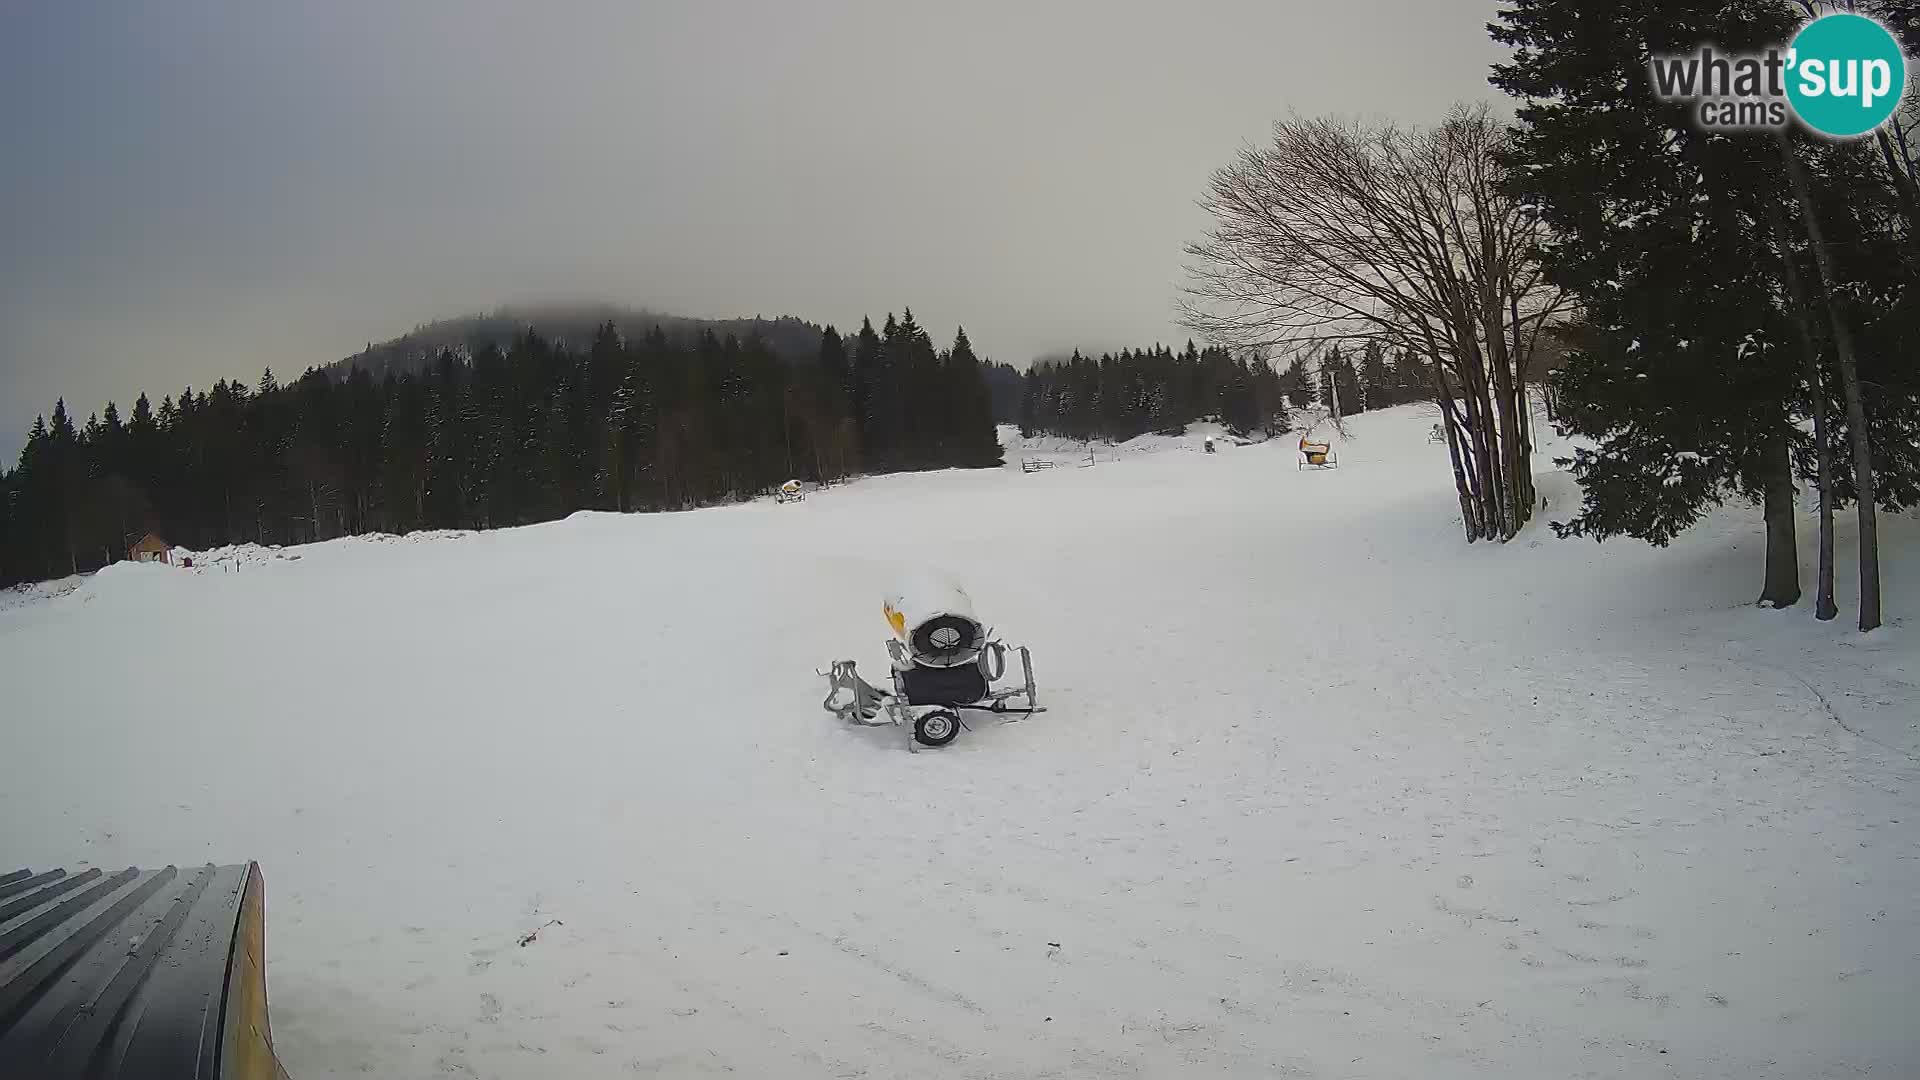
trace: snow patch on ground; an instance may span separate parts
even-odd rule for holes
[[[42,602],[64,596],[76,590],[86,579],[86,575],[73,575],[36,583],[26,583],[0,589],[0,611]]]
[[[388,545],[430,544],[476,535],[470,530],[423,530],[402,535],[376,533],[335,539],[313,544],[288,546],[247,543],[228,545],[199,551],[179,546],[172,551],[173,566],[202,572],[239,572],[278,561],[296,561],[318,550],[335,551],[356,551]]]
[[[999,436],[1007,464],[1017,468],[1022,460],[1050,459],[1063,466],[1087,461],[1090,454],[1095,462],[1123,460],[1130,455],[1182,452],[1203,453],[1206,439],[1212,437],[1220,451],[1267,441],[1262,435],[1235,436],[1217,422],[1198,422],[1188,426],[1183,434],[1151,433],[1118,442],[1102,440],[1082,440],[1054,435],[1023,436],[1015,425],[999,425]]]

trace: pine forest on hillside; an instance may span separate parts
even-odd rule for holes
[[[604,323],[584,350],[568,350],[527,329],[503,349],[487,343],[465,355],[446,348],[417,372],[380,379],[357,367],[340,375],[314,370],[283,386],[269,369],[255,386],[226,381],[153,401],[142,393],[124,417],[112,401],[82,424],[62,402],[34,425],[17,468],[0,479],[0,584],[87,570],[126,557],[127,545],[149,530],[196,550],[240,541],[285,544],[353,534],[439,528],[495,528],[554,519],[578,510],[673,510],[750,497],[792,478],[829,482],[859,472],[993,466],[1000,462],[986,380],[964,330],[942,351],[908,313],[844,339],[829,327],[811,360],[784,362],[760,339],[721,338],[709,331],[681,346],[657,328],[635,339]]]

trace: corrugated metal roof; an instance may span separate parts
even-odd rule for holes
[[[214,1080],[218,1073],[229,961],[251,864],[179,868],[0,873],[0,1079],[122,1078],[130,1080]]]

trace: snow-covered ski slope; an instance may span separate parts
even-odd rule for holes
[[[1920,1074],[1920,703],[1915,700],[1920,530],[1911,516],[1883,518],[1893,625],[1866,637],[1799,611],[1756,611],[1760,535],[1752,510],[1722,510],[1668,549],[1557,540],[1540,524],[1506,547],[1460,541],[1443,448],[1426,443],[1431,418],[1411,407],[1356,419],[1336,472],[1296,472],[1292,439],[1201,454],[1196,439],[1083,467],[874,477],[782,507],[768,502],[682,514],[600,515],[487,534],[331,542],[204,572],[126,565],[0,611],[0,865],[71,866],[258,858],[266,869],[272,1012],[281,1055],[294,1077],[766,1077],[1809,1077]],[[820,710],[817,669],[842,656],[883,671],[881,596],[897,571],[927,562],[960,576],[984,619],[1032,647],[1048,713],[1019,724],[981,723],[945,751],[909,754],[902,731],[846,729]],[[1541,462],[1549,518],[1570,508],[1569,481]]]

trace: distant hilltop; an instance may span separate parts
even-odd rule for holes
[[[544,338],[565,343],[576,349],[584,349],[599,326],[611,321],[627,339],[638,338],[657,326],[673,341],[686,342],[709,330],[721,338],[731,335],[743,340],[756,333],[778,355],[790,361],[813,358],[818,352],[824,327],[796,317],[705,319],[659,313],[640,308],[601,303],[502,306],[489,314],[475,314],[434,321],[388,341],[370,344],[360,352],[324,366],[323,370],[341,378],[355,368],[367,370],[375,379],[416,372],[445,348],[461,352],[490,343],[505,348],[514,337],[531,329]]]

